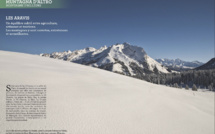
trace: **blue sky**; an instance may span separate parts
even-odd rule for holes
[[[113,44],[127,42],[131,44],[143,47],[148,54],[149,55],[154,58],[168,58],[173,59],[178,58],[189,61],[197,60],[205,62],[214,56],[214,0],[71,0],[67,9],[0,9],[0,30],[0,42],[0,50],[22,52],[35,54],[44,53],[48,53],[56,51],[61,51],[81,49],[89,46],[97,48],[105,45],[109,46]],[[5,15],[28,15],[31,17],[31,21],[57,21],[60,28],[65,28],[69,29],[69,33],[34,33],[29,36],[5,36]]]

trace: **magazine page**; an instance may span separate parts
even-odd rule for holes
[[[215,60],[214,31],[214,0],[0,0],[0,134],[215,134],[215,125]]]

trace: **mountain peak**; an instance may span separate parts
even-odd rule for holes
[[[71,50],[67,50],[69,51],[65,51],[68,53],[72,53]]]
[[[142,47],[137,46],[129,45],[131,44],[124,42],[126,43],[120,44],[116,44],[109,47],[104,46],[99,49],[97,49],[90,47],[83,49],[74,51],[70,53],[57,52],[55,53],[49,54],[45,54],[41,55],[44,56],[54,58],[61,59],[77,63],[83,64],[100,68],[107,70],[121,73],[127,75],[134,76],[136,75],[144,77],[145,72],[146,73],[153,73],[156,68],[158,73],[168,73],[167,68],[162,66],[162,65],[147,55],[147,54]]]
[[[130,43],[126,42],[124,42],[123,45],[130,45]]]
[[[84,49],[87,51],[95,51],[96,49],[92,47],[88,47]]]

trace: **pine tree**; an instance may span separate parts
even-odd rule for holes
[[[179,88],[178,84],[176,82],[174,85],[175,88]]]
[[[193,84],[192,89],[193,91],[197,91],[197,88],[195,84]]]
[[[187,89],[188,91],[189,87],[186,83],[185,89]]]

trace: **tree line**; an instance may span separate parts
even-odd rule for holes
[[[143,76],[134,76],[134,77],[145,80],[152,83],[165,85],[178,88],[183,88],[187,89],[191,88],[192,90],[203,89],[209,89],[210,91],[214,91],[215,89],[215,69],[210,69],[212,70],[193,70],[183,71],[179,73],[170,73],[166,74],[157,72],[157,73],[146,74]]]

